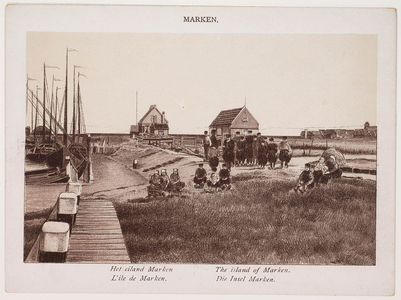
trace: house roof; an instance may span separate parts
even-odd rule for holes
[[[148,116],[153,109],[157,109],[155,110],[161,115],[163,114],[161,113],[160,112],[157,108],[156,105],[151,105],[149,109],[146,114],[142,117],[138,123],[142,123],[144,119]],[[169,122],[164,118],[164,122],[167,123]]]
[[[242,108],[238,108],[227,110],[225,110],[221,111],[211,124],[210,126],[216,126],[227,125],[231,125],[234,120],[244,107],[240,107]]]

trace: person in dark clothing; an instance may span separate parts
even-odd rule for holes
[[[238,165],[243,165],[245,161],[245,152],[246,146],[245,137],[244,139],[243,135],[237,143],[237,151],[236,156],[238,161]]]
[[[220,153],[218,149],[214,147],[211,147],[209,151],[209,165],[214,173],[215,171],[216,173],[219,163],[219,159]]]
[[[241,136],[240,138],[240,133],[241,132],[237,131],[234,136],[233,139],[235,145],[234,148],[234,165],[236,168],[239,164],[237,156],[238,148],[238,141],[239,143]]]
[[[312,169],[310,164],[308,162],[306,165],[305,163],[305,168],[303,172],[300,175],[295,188],[294,189],[295,192],[299,192],[298,191],[302,194],[308,190],[309,189],[313,187],[314,178],[313,173],[313,169]]]
[[[290,145],[288,141],[287,142],[287,137],[283,137],[279,144],[279,158],[281,162],[281,168],[285,167],[288,168],[288,164],[291,159],[292,155],[292,150]]]
[[[222,168],[219,173],[219,183],[222,190],[230,190],[231,188],[231,182],[230,173],[225,164],[224,165],[223,163]]]
[[[194,180],[193,180],[195,184],[195,188],[203,188],[205,183],[206,183],[206,175],[207,175],[206,171],[203,167],[203,164],[199,164],[199,166],[196,171],[195,174]]]
[[[268,152],[268,160],[270,165],[269,168],[274,170],[277,159],[277,149],[278,151],[277,144],[273,141],[275,140],[271,137],[267,146]]]
[[[229,133],[226,137],[228,138],[224,141],[223,156],[223,158],[227,167],[228,171],[231,171],[231,167],[234,162],[234,150],[235,144],[233,140],[232,141],[231,136]]]
[[[258,162],[262,169],[264,169],[266,164],[267,164],[268,158],[268,147],[265,142],[263,138],[261,142],[261,143],[258,148]]]
[[[248,131],[248,134],[245,139],[246,145],[245,151],[246,153],[246,159],[247,165],[252,165],[253,161],[253,142],[254,138],[252,134],[252,131]]]
[[[212,130],[211,132],[210,141],[211,139],[211,144],[210,146],[215,148],[218,149],[218,141],[216,137],[216,130]]]

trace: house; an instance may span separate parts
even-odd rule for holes
[[[302,131],[300,135],[302,138],[315,139],[322,139],[323,137],[323,135],[321,131],[320,130],[314,131],[316,130],[304,130],[306,131]],[[306,137],[305,135],[306,133]]]
[[[169,135],[169,127],[167,119],[165,117],[165,111],[161,112],[157,109],[156,105],[151,105],[149,109],[146,114],[142,117],[138,123],[138,128],[136,129],[139,134],[163,135]],[[135,128],[130,127],[134,130]]]
[[[244,134],[251,130],[254,133],[259,130],[259,124],[249,111],[245,106],[242,107],[228,110],[224,110],[220,112],[210,125],[209,127],[209,131],[216,130],[216,137],[223,137],[227,134],[233,135],[238,131],[242,134]]]

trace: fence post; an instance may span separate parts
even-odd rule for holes
[[[180,139],[181,137],[180,144],[182,146],[184,146],[184,138],[182,134],[181,136]]]

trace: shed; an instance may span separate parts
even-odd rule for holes
[[[242,135],[251,130],[253,134],[259,130],[259,124],[257,120],[256,120],[245,106],[244,107],[221,111],[209,126],[210,131],[216,130],[216,136],[223,137],[227,134],[233,134],[239,131]]]

